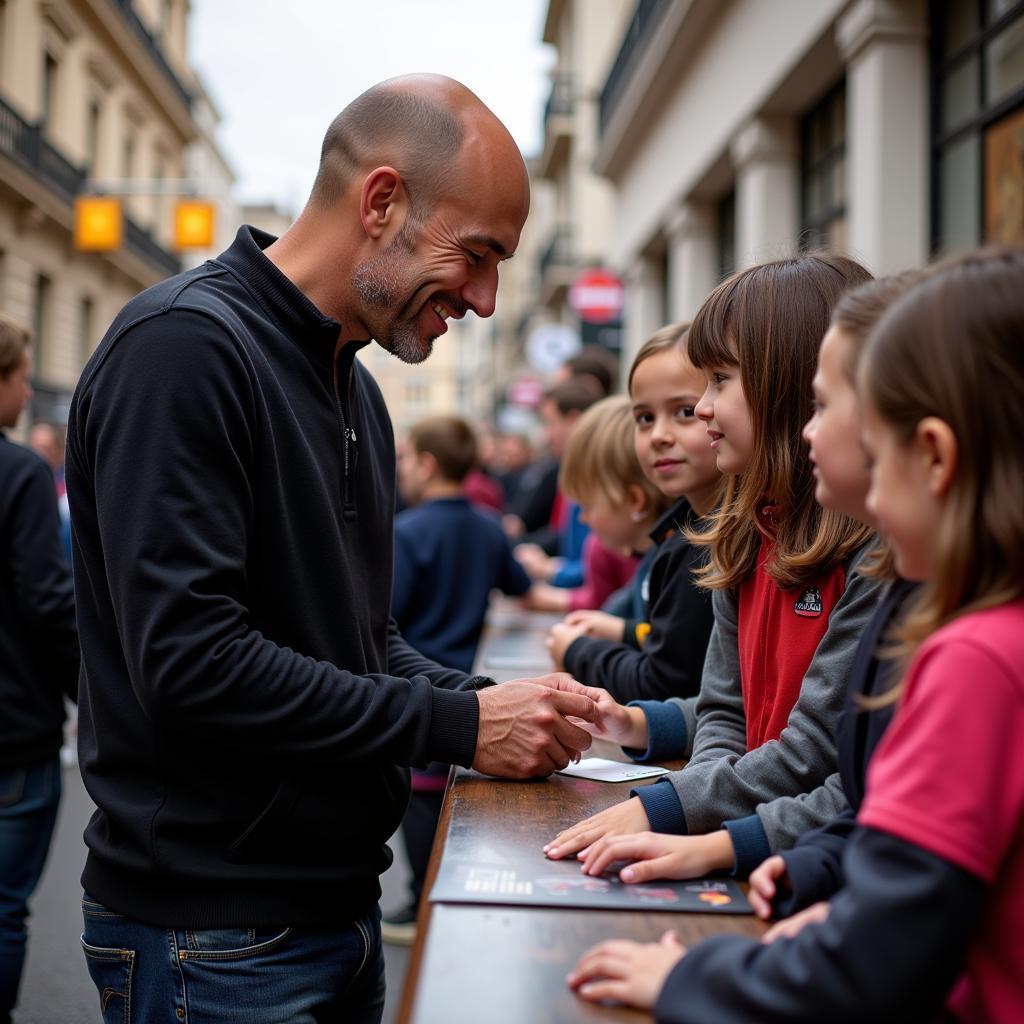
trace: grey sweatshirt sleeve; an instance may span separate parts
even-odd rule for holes
[[[844,701],[847,680],[859,638],[870,617],[884,585],[855,572],[861,554],[850,568],[846,589],[830,616],[828,630],[819,644],[805,674],[800,694],[780,737],[748,752],[746,748],[746,725],[740,681],[737,639],[737,602],[734,594],[714,593],[716,622],[708,653],[697,710],[697,727],[691,761],[685,769],[670,776],[691,834],[706,833],[720,828],[723,822],[757,812],[772,850],[787,849],[804,829],[823,823],[836,809],[835,802],[823,794],[821,802],[791,799],[800,794],[811,794],[836,770],[835,723]]]

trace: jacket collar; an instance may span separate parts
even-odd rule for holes
[[[649,535],[655,544],[661,544],[672,532],[680,532],[689,525],[695,517],[692,509],[686,497],[680,497],[663,515],[656,523]]]
[[[247,225],[239,227],[234,243],[213,261],[225,268],[244,283],[283,331],[290,336],[313,342],[315,349],[327,348],[326,355],[332,360],[341,325],[338,321],[322,313],[296,285],[262,252],[276,240],[274,236]]]

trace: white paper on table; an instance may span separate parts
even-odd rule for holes
[[[597,781],[614,782],[635,781],[667,774],[669,770],[662,767],[623,763],[603,758],[591,757],[582,759],[578,764],[571,764],[561,770],[560,774]]]

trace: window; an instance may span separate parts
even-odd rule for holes
[[[36,274],[32,327],[33,336],[32,347],[33,377],[45,377],[45,361],[51,323],[52,281],[44,274]]]
[[[932,251],[955,251],[987,241],[1024,242],[1024,76],[1024,0],[931,0],[932,51]]]
[[[87,173],[92,177],[96,177],[99,157],[99,147],[101,108],[99,100],[92,98],[89,102],[86,121],[86,136],[85,141]]]
[[[93,345],[94,303],[92,298],[88,296],[82,296],[79,303],[78,332],[78,362],[79,368],[84,365],[92,351]]]
[[[124,138],[122,154],[122,177],[129,180],[133,178],[135,164],[136,142],[135,134],[133,130],[129,129]]]
[[[415,406],[424,406],[430,404],[431,392],[430,380],[418,379],[414,379],[407,382],[405,388],[405,400],[407,404]]]
[[[59,65],[57,60],[49,51],[44,51],[42,79],[41,116],[43,129],[52,135],[57,116]]]
[[[718,216],[718,244],[719,274],[720,279],[724,279],[732,274],[736,268],[736,200],[735,187],[719,201],[717,210]]]
[[[846,101],[845,78],[826,94],[801,120],[801,244],[804,249],[827,248],[843,252],[846,236]]]

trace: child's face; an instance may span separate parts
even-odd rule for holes
[[[943,500],[935,494],[929,471],[929,461],[916,439],[905,443],[879,415],[869,400],[862,400],[862,442],[871,464],[869,489],[866,501],[867,510],[893,551],[898,573],[906,579],[921,581],[929,578],[932,570],[934,544],[938,531]]]
[[[715,452],[719,471],[727,475],[741,474],[749,465],[753,455],[754,433],[750,410],[743,389],[738,362],[719,365],[710,365],[702,368],[706,387],[696,409],[696,414],[705,424],[711,447]]]
[[[581,521],[588,525],[603,546],[616,551],[630,551],[638,546],[639,541],[649,528],[633,516],[633,511],[628,501],[614,502],[604,495],[600,494],[581,503]]]
[[[815,412],[803,429],[803,436],[810,446],[810,457],[816,482],[815,497],[819,504],[834,511],[865,521],[870,520],[864,503],[870,483],[870,475],[860,442],[860,416],[856,390],[848,375],[848,365],[851,342],[840,328],[833,326],[825,335],[819,352],[817,373],[814,378]]]
[[[663,493],[674,498],[687,496],[698,512],[707,511],[715,488],[720,478],[715,451],[711,448],[705,426],[695,414],[695,409],[705,385],[703,374],[695,368],[678,348],[670,348],[648,357],[635,370],[631,386],[634,419],[636,424],[635,441],[637,456],[645,476]]]

